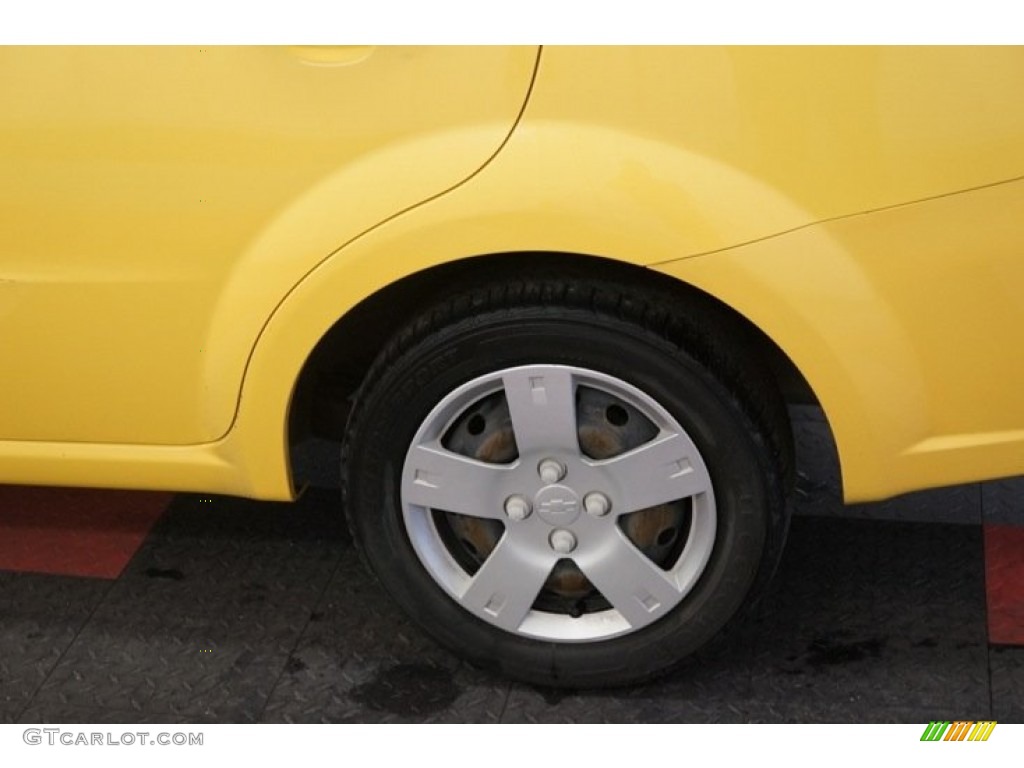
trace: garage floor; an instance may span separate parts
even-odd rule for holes
[[[1024,723],[1024,535],[1024,483],[1018,480],[926,492],[883,504],[843,508],[838,499],[837,472],[827,431],[816,410],[798,409],[799,479],[797,509],[782,566],[769,596],[736,636],[672,675],[640,688],[582,693],[544,690],[511,683],[465,666],[411,627],[362,569],[339,516],[331,460],[312,448],[302,467],[314,486],[293,506],[218,497],[0,487],[0,722],[343,722],[394,721],[499,722],[917,722],[964,719]]]

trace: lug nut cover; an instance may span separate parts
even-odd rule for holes
[[[532,513],[532,506],[528,499],[518,495],[513,495],[507,499],[504,506],[504,510],[507,516],[513,520],[524,520]]]
[[[575,535],[570,531],[562,529],[558,529],[551,533],[549,539],[552,548],[557,552],[563,554],[567,554],[573,551],[576,547],[577,541]]]
[[[538,466],[538,472],[541,479],[545,485],[549,485],[557,483],[565,477],[566,469],[561,463],[554,459],[544,459]]]
[[[611,501],[607,496],[599,492],[593,492],[586,495],[584,499],[584,507],[589,514],[596,517],[601,517],[607,514],[611,508]]]

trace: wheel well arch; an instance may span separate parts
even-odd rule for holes
[[[351,402],[372,362],[389,338],[430,304],[483,283],[524,276],[595,277],[661,292],[689,311],[703,311],[726,320],[726,334],[740,335],[749,350],[753,350],[783,399],[790,404],[818,404],[813,389],[784,351],[754,324],[726,304],[694,286],[646,268],[601,257],[557,252],[516,252],[469,257],[416,272],[386,286],[361,301],[332,325],[307,357],[294,388],[287,421],[291,449],[290,463],[294,466],[295,447],[309,436],[337,440],[343,435]]]

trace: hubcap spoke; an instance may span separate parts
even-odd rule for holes
[[[461,599],[465,607],[506,630],[513,631],[518,629],[527,615],[553,567],[554,558],[523,546],[515,541],[513,534],[507,533],[473,577]]]
[[[420,445],[414,447],[409,453],[402,491],[404,500],[410,504],[477,517],[504,519],[504,509],[499,487],[510,467],[484,463],[434,446]]]
[[[655,621],[676,605],[681,596],[678,588],[669,575],[660,569],[632,544],[617,527],[610,531],[604,547],[586,557],[577,559],[577,565],[590,581],[625,619],[635,629]]]
[[[579,451],[575,395],[575,382],[570,371],[554,367],[533,366],[527,369],[516,369],[506,372],[502,378],[512,423],[520,456],[526,456],[536,452],[566,452],[575,456]]]
[[[695,450],[689,440],[680,434],[674,433],[654,440],[624,454],[605,461],[600,464],[616,481],[619,493],[614,509],[617,514],[629,513],[667,503],[708,491],[711,486],[710,478],[702,464],[692,462]]]

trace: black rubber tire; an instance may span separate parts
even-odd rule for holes
[[[684,311],[667,302],[670,296],[591,280],[551,278],[481,286],[432,307],[396,336],[379,355],[357,396],[343,450],[343,505],[355,540],[367,565],[407,614],[436,640],[475,665],[535,684],[580,688],[638,683],[665,672],[722,633],[762,592],[780,557],[788,521],[784,480],[789,470],[790,438],[783,405],[754,348],[731,318],[710,305]],[[717,504],[718,530],[711,558],[695,587],[668,615],[648,627],[619,637],[587,643],[557,643],[524,638],[491,626],[457,605],[422,567],[406,534],[400,503],[400,478],[406,453],[415,433],[432,408],[452,390],[471,379],[497,369],[535,363],[572,365],[604,372],[637,386],[673,414],[697,445],[710,472]]]

